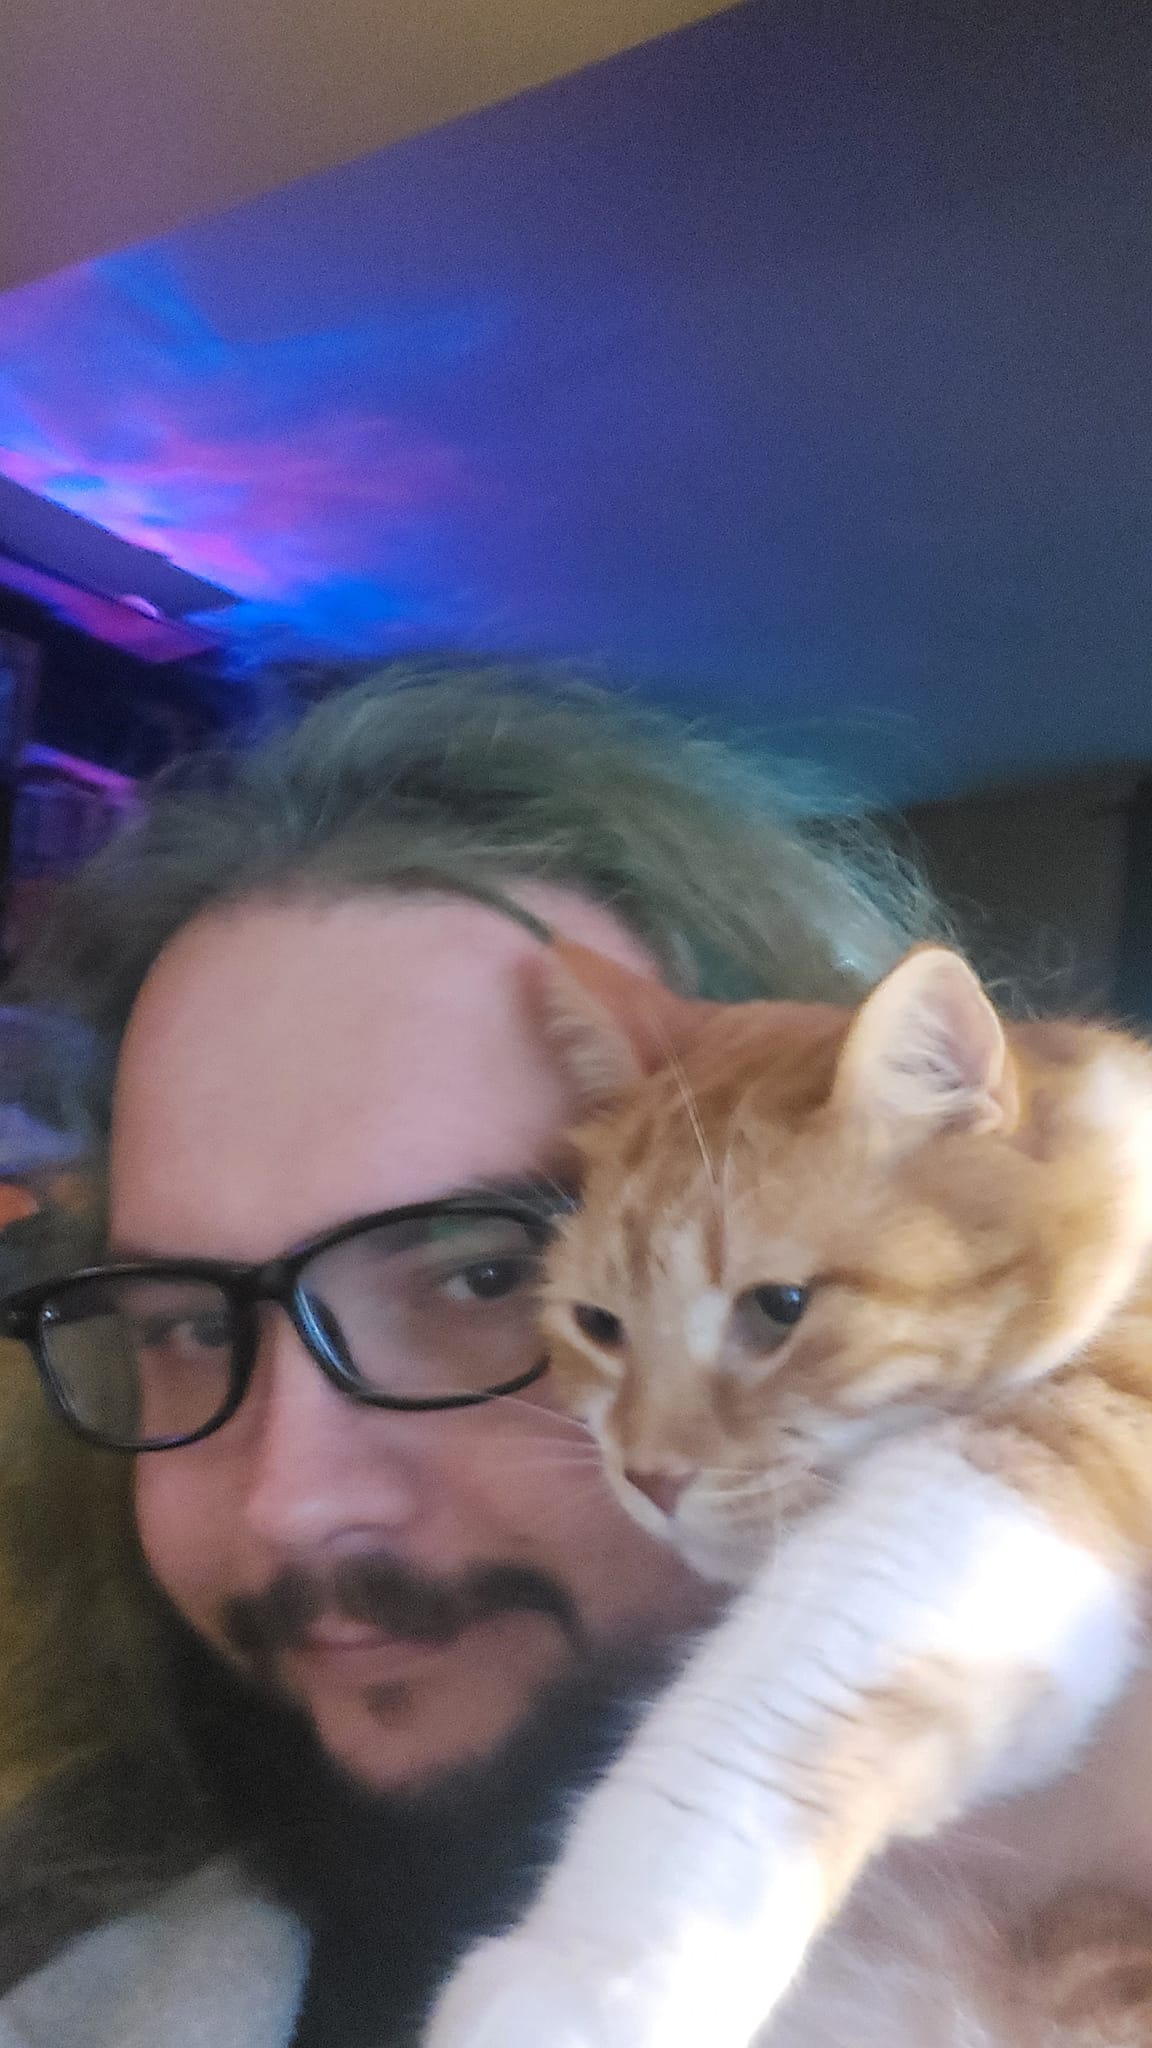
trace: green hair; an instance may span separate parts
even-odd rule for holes
[[[604,903],[649,946],[677,985],[715,996],[855,999],[913,942],[938,928],[934,909],[917,877],[868,824],[811,813],[811,778],[742,757],[712,738],[606,691],[498,668],[442,671],[387,669],[323,700],[294,728],[251,750],[201,761],[76,880],[29,970],[28,984],[84,1017],[114,1049],[146,972],[169,939],[197,914],[256,896],[442,889],[510,906],[508,888],[525,877],[567,885]]]

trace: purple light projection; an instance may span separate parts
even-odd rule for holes
[[[479,343],[493,322],[442,313],[261,340],[227,338],[197,309],[164,249],[147,249],[73,269],[0,300],[0,471],[31,490],[235,593],[241,602],[227,612],[227,635],[239,662],[249,642],[260,657],[282,650],[373,654],[419,638],[464,635],[474,623],[477,593],[452,583],[453,522],[474,517],[499,494],[461,450],[394,412],[341,399],[341,388],[375,370],[384,386],[408,357],[455,356]]]

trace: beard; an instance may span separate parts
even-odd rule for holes
[[[409,1793],[368,1791],[341,1771],[322,1748],[306,1716],[266,1684],[241,1678],[173,1615],[174,1702],[181,1742],[226,1834],[259,1882],[300,1918],[311,1936],[311,1966],[292,2048],[415,2048],[427,2010],[460,1954],[478,1938],[498,1932],[520,1916],[558,1851],[571,1807],[618,1755],[643,1712],[680,1666],[687,1646],[684,1637],[624,1650],[585,1646],[572,1672],[546,1689],[516,1729],[484,1759],[459,1767]]]

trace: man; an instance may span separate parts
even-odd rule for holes
[[[35,1788],[9,1820],[9,1990],[0,2003],[0,2048],[50,2041],[383,2048],[416,2038],[422,2011],[462,1943],[514,1911],[555,1840],[565,1798],[604,1760],[712,1597],[612,1504],[585,1439],[552,1408],[530,1316],[532,1270],[571,1166],[559,1143],[570,1108],[531,1008],[532,967],[551,928],[637,967],[714,990],[820,996],[865,985],[924,923],[915,888],[804,830],[768,783],[707,748],[608,706],[475,675],[398,687],[386,678],[326,702],[293,736],[166,805],[79,887],[38,978],[117,1046],[109,1128],[107,1260],[130,1270],[53,1290],[32,1316],[58,1435],[32,1431],[31,1480],[13,1505],[26,1563],[19,1708],[53,1732],[23,1771]],[[58,1457],[67,1459],[62,1551],[27,1527]],[[112,1450],[71,1446],[66,1423],[100,1442],[133,1450],[131,1535],[117,1524]],[[111,1660],[67,1586],[78,1570],[88,1610],[134,1617]],[[75,1457],[101,1468],[96,1507],[75,1509],[90,1480]]]

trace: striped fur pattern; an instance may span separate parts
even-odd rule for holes
[[[1067,1022],[1006,1026],[959,955],[928,946],[909,955],[860,1007],[693,1003],[572,947],[546,969],[548,1024],[587,1113],[577,1133],[584,1201],[560,1234],[545,1285],[545,1315],[558,1397],[593,1433],[619,1499],[703,1573],[735,1588],[731,1606],[575,1817],[564,1854],[520,1928],[467,1957],[432,2020],[436,2048],[746,2048],[755,2039],[789,2048],[798,1974],[860,1877],[891,1842],[932,1835],[974,1804],[1060,1774],[1139,1665],[1152,1512],[1152,1054],[1124,1033]],[[1129,2048],[1152,2037],[1152,1918],[1126,1902],[1092,1895],[1056,1903],[1023,1934],[1011,1964],[1012,1997],[973,2015],[964,2039],[998,2048]]]

